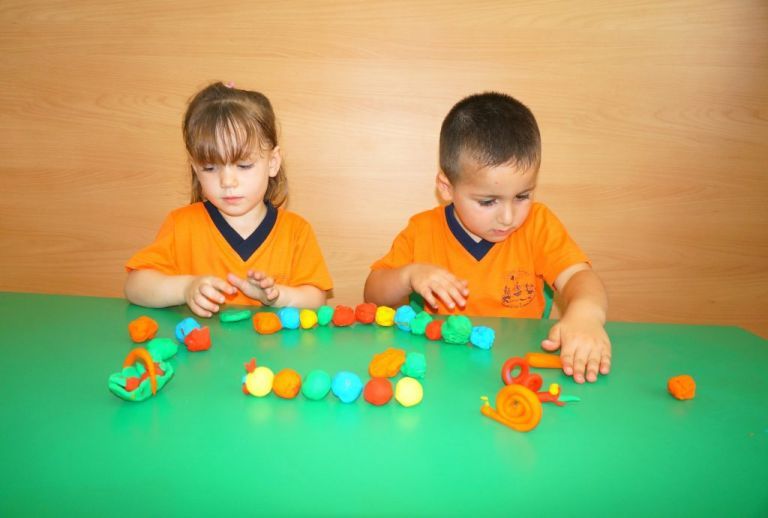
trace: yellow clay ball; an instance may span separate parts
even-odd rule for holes
[[[274,374],[268,367],[260,366],[255,369],[247,375],[245,381],[248,392],[254,396],[259,397],[263,397],[267,395],[271,392],[274,378]]]
[[[308,309],[304,309],[300,311],[299,320],[300,318],[300,325],[302,329],[310,329],[314,327],[318,322],[318,318],[317,314],[314,310]]]
[[[421,384],[416,379],[408,377],[404,377],[397,382],[395,390],[395,398],[402,406],[409,407],[416,405],[422,401],[423,395],[423,389]]]
[[[376,310],[375,317],[375,321],[378,325],[383,326],[389,327],[394,325],[395,310],[389,307],[385,306],[379,306]]]

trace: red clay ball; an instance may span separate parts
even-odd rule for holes
[[[351,307],[342,305],[336,305],[333,316],[332,321],[335,326],[342,327],[349,326],[355,322],[355,312]]]
[[[440,340],[442,337],[441,329],[443,324],[443,320],[434,320],[428,324],[425,330],[425,334],[428,339],[435,341]]]
[[[372,303],[362,303],[357,305],[355,309],[355,316],[358,322],[365,324],[369,324],[374,323],[377,306]]]
[[[368,402],[376,406],[380,406],[389,402],[393,395],[393,390],[391,382],[385,378],[372,378],[366,385],[364,391],[364,399]]]

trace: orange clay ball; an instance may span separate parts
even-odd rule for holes
[[[259,334],[272,334],[278,331],[282,328],[282,324],[278,315],[271,312],[258,312],[254,314],[252,319],[254,328]]]
[[[696,385],[694,379],[688,375],[681,375],[673,377],[668,380],[667,387],[670,394],[679,400],[684,400],[693,399],[695,396]]]
[[[332,321],[335,326],[342,327],[349,326],[355,322],[355,312],[351,307],[342,305],[337,305],[334,310]]]
[[[435,341],[440,340],[442,337],[441,329],[443,324],[443,320],[434,320],[428,324],[425,330],[425,334],[428,339]]]
[[[159,327],[156,321],[147,316],[140,316],[140,317],[130,322],[128,328],[132,340],[137,343],[145,342],[155,336]]]
[[[375,355],[369,366],[369,373],[372,378],[389,378],[397,375],[406,359],[406,355],[404,350],[392,348],[389,348],[383,352]]]
[[[286,368],[280,371],[274,377],[272,390],[278,397],[289,399],[296,397],[301,387],[301,377],[295,370]]]
[[[377,306],[372,303],[362,303],[357,305],[355,309],[355,317],[359,323],[368,324],[374,323]]]
[[[373,378],[366,384],[363,395],[366,401],[376,406],[380,406],[389,402],[393,395],[393,390],[391,382],[385,378]]]

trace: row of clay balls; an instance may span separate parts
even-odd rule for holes
[[[367,402],[377,406],[383,405],[389,402],[394,394],[390,379],[400,371],[405,375],[395,384],[394,397],[402,406],[409,407],[419,404],[423,397],[423,389],[421,383],[415,378],[422,378],[426,371],[426,362],[423,354],[412,352],[406,356],[404,351],[391,348],[375,356],[369,367],[371,378],[365,385],[357,374],[347,371],[338,372],[333,378],[324,370],[314,370],[308,373],[302,382],[301,376],[294,370],[287,368],[275,374],[266,366],[256,366],[255,358],[245,365],[247,374],[242,378],[242,392],[258,397],[267,396],[271,391],[281,398],[290,399],[295,398],[300,391],[307,399],[318,401],[324,399],[330,391],[343,403],[353,403],[362,395]]]
[[[277,313],[260,312],[253,315],[253,324],[256,331],[261,334],[271,334],[283,329],[310,329],[317,325],[325,326],[332,322],[336,327],[346,327],[356,322],[364,324],[374,323],[386,327],[395,326],[416,335],[423,335],[432,340],[442,340],[449,344],[471,344],[482,349],[491,349],[495,338],[495,332],[491,328],[484,326],[474,326],[469,318],[463,315],[451,315],[445,321],[436,319],[429,313],[425,311],[416,312],[410,305],[404,305],[395,310],[386,306],[377,306],[372,303],[363,303],[353,308],[341,304],[335,307],[323,306],[316,311],[309,309],[299,309],[290,307],[282,308]],[[231,310],[221,313],[221,321],[230,321],[247,318],[251,313],[247,310]]]

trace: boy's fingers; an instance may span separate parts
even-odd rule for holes
[[[560,356],[563,370],[565,374],[570,376],[573,375],[574,370],[573,363],[573,355],[572,351],[562,351]]]
[[[600,362],[600,373],[604,375],[608,374],[610,372],[611,364],[611,356],[607,353],[603,353]]]
[[[574,360],[573,365],[573,376],[574,380],[578,383],[583,383],[585,380],[584,375],[586,367],[586,363],[587,359],[584,352],[577,350]]]
[[[557,350],[560,346],[560,329],[559,325],[554,325],[550,330],[546,339],[542,341],[541,345],[545,350],[552,351]]]
[[[599,353],[593,350],[590,354],[587,361],[586,370],[586,380],[590,382],[595,382],[597,379],[600,361],[600,357]]]

